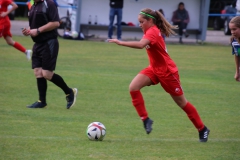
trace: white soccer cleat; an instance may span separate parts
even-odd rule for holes
[[[31,59],[32,50],[26,50],[26,52],[25,53],[28,60],[32,60]]]

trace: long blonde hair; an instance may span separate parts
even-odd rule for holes
[[[237,17],[234,17],[230,20],[229,24],[232,23],[233,24],[238,28],[240,28],[240,16],[235,16]],[[232,42],[234,38],[233,35],[232,37],[231,35],[230,42]],[[240,37],[236,39],[239,44],[240,44]]]
[[[142,9],[141,12],[148,14],[149,16],[140,13],[143,17],[143,18],[148,20],[152,17],[149,17],[151,16],[154,18],[152,18],[153,22],[157,27],[158,28],[159,28],[164,35],[168,37],[171,35],[176,35],[175,31],[172,29],[178,29],[178,27],[170,24],[160,12],[158,11],[153,10],[149,8],[144,8],[146,9]]]

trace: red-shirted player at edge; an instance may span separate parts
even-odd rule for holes
[[[0,38],[3,37],[7,43],[7,44],[12,46],[18,50],[22,52],[26,55],[27,59],[30,60],[31,58],[31,52],[33,51],[25,49],[20,43],[13,41],[11,32],[10,31],[11,26],[10,21],[8,15],[10,13],[16,9],[18,8],[17,4],[15,3],[11,0],[0,0]],[[12,8],[8,10],[8,6],[11,5],[12,5]]]
[[[173,26],[166,21],[163,15],[159,11],[155,11],[148,8],[141,10],[138,16],[139,25],[142,29],[144,33],[143,38],[139,41],[120,41],[116,39],[110,39],[107,41],[123,46],[139,49],[146,48],[150,64],[147,68],[144,69],[138,74],[133,79],[129,86],[129,89],[132,100],[132,103],[143,122],[145,129],[148,135],[152,131],[152,127],[153,121],[148,117],[148,113],[145,107],[144,100],[140,91],[140,89],[146,86],[154,85],[160,83],[166,92],[170,94],[172,98],[177,104],[187,115],[198,131],[199,133],[199,142],[207,142],[210,130],[205,126],[200,117],[195,107],[185,98],[181,85],[177,67],[173,60],[169,56],[163,37],[161,36],[161,32],[168,37],[168,36],[176,33],[171,29],[176,29],[178,26]]]

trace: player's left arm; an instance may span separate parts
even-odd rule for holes
[[[121,41],[117,39],[109,39],[108,42],[113,43],[115,43],[119,45],[128,47],[132,48],[141,49],[148,45],[150,42],[148,39],[142,39],[139,41]]]
[[[13,2],[10,4],[8,5],[12,5],[11,9],[7,10],[6,12],[2,12],[0,16],[3,17],[7,16],[9,14],[13,11],[17,9],[18,7],[19,6],[15,3]]]

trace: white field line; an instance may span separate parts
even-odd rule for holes
[[[186,138],[176,139],[164,138],[166,139],[160,138],[135,138],[131,139],[125,138],[121,138],[123,139],[109,139],[111,140],[106,139],[106,141],[134,141],[132,142],[137,141],[135,142],[139,141],[154,142],[160,141],[158,142],[183,142],[188,141],[186,142],[198,141],[198,139],[192,138]],[[82,139],[83,138],[66,137],[48,136],[14,136],[7,135],[3,136],[0,136],[0,139],[40,139],[57,140],[77,140],[81,141]],[[240,138],[209,138],[208,141],[211,142],[240,142]],[[87,141],[87,136],[86,139]]]

